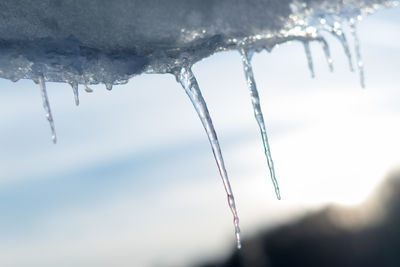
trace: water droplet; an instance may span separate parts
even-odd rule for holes
[[[229,206],[234,218],[234,223],[237,246],[239,248],[241,247],[240,234],[239,219],[235,202],[233,194],[223,159],[219,143],[207,106],[203,97],[196,79],[190,67],[182,66],[180,70],[176,75],[176,78],[180,83],[189,97],[198,115],[207,134],[214,156],[216,162],[221,176],[228,199]]]
[[[251,100],[255,117],[259,127],[261,134],[264,148],[264,152],[266,157],[270,173],[271,180],[272,180],[277,198],[279,199],[281,198],[278,183],[275,175],[274,164],[272,159],[271,152],[269,145],[266,127],[261,109],[260,100],[254,76],[252,68],[251,61],[254,51],[247,51],[244,49],[240,49],[239,51],[241,55],[245,77],[247,82],[248,87],[250,91]]]
[[[48,98],[47,94],[46,87],[43,75],[41,75],[38,77],[38,81],[40,86],[43,104],[46,114],[46,117],[49,122],[52,134],[51,138],[52,138],[53,143],[56,143],[57,139],[56,138],[56,133],[53,119],[52,115]]]

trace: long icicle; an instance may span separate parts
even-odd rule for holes
[[[177,74],[177,79],[185,90],[191,101],[199,117],[206,132],[221,176],[227,196],[230,209],[233,215],[234,219],[234,223],[237,246],[239,250],[241,247],[241,243],[239,223],[239,219],[234,198],[223,159],[219,143],[211,118],[206,104],[201,93],[199,86],[195,77],[190,67],[183,66],[180,70],[179,74]]]
[[[311,74],[311,78],[315,78],[314,66],[311,53],[310,46],[310,42],[308,41],[303,41],[304,49],[304,50],[306,53],[308,68],[309,69]]]
[[[73,82],[69,84],[71,85],[73,91],[74,97],[74,99],[76,106],[79,106],[79,99],[78,84],[77,82]]]
[[[251,61],[254,51],[246,51],[244,48],[239,50],[242,59],[245,77],[250,91],[251,100],[255,117],[259,127],[261,134],[264,147],[264,150],[268,165],[270,173],[271,179],[273,183],[276,195],[278,199],[281,199],[280,192],[277,180],[275,175],[274,164],[272,158],[268,140],[266,128],[260,104],[260,100],[252,68]]]
[[[329,68],[330,72],[333,72],[334,68],[333,67],[333,61],[331,56],[329,47],[328,43],[324,37],[320,36],[319,36],[317,40],[321,45]]]
[[[354,41],[355,54],[356,56],[357,65],[359,73],[360,80],[360,84],[362,88],[365,88],[365,80],[363,63],[360,51],[360,46],[358,37],[357,32],[356,22],[355,19],[350,19],[349,22],[350,30],[352,34]]]
[[[309,69],[311,74],[311,78],[315,78],[315,74],[313,65],[313,61],[310,49],[310,46],[309,41],[303,41],[304,48],[307,60],[308,66]]]
[[[350,71],[353,72],[354,70],[351,53],[349,47],[346,36],[342,30],[342,29],[332,26],[329,30],[330,33],[339,40],[343,48],[345,53],[348,60]]]
[[[40,75],[38,78],[39,84],[40,86],[43,103],[43,107],[44,107],[46,113],[46,117],[49,122],[52,133],[52,136],[51,136],[53,143],[56,143],[57,139],[56,138],[56,133],[53,119],[47,94],[45,83],[43,75]]]

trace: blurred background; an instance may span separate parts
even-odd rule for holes
[[[171,75],[144,75],[131,79],[127,85],[115,86],[111,93],[102,86],[92,86],[95,92],[88,94],[80,87],[80,107],[75,107],[71,88],[65,84],[48,83],[48,92],[58,137],[58,145],[52,145],[49,127],[44,115],[39,87],[31,81],[21,80],[16,83],[0,79],[0,266],[260,266],[400,266],[400,256],[395,256],[400,240],[399,216],[400,200],[397,196],[400,191],[400,104],[399,77],[400,55],[400,8],[380,11],[359,23],[359,35],[366,76],[366,90],[361,89],[357,73],[350,73],[343,50],[337,40],[328,35],[335,71],[330,74],[319,43],[311,43],[316,78],[311,80],[302,44],[297,42],[288,43],[276,48],[270,53],[263,52],[254,56],[253,65],[269,135],[269,139],[282,196],[282,201],[276,200],[263,151],[261,138],[253,114],[239,54],[231,51],[217,54],[198,63],[193,67],[215,125],[237,203],[244,242],[242,251],[236,252],[232,219],[221,180],[206,136],[197,115],[184,91]]]

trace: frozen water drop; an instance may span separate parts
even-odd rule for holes
[[[74,96],[74,100],[77,107],[79,104],[79,99],[78,84],[77,82],[73,82],[69,84],[71,85],[73,92]]]
[[[186,93],[189,97],[200,119],[208,137],[214,156],[216,162],[221,176],[228,199],[229,206],[234,218],[234,225],[237,244],[237,248],[240,249],[241,245],[239,219],[234,198],[225,166],[217,136],[206,104],[196,79],[190,67],[186,66],[182,66],[180,70],[176,75],[177,81],[179,81]]]
[[[111,91],[113,87],[113,84],[111,83],[105,83],[106,89],[109,91]]]
[[[362,88],[365,88],[365,80],[363,63],[360,51],[360,46],[358,37],[357,33],[356,22],[353,18],[353,20],[350,20],[349,24],[350,26],[350,30],[352,34],[354,40],[354,44],[356,59],[358,70],[359,72],[360,84]]]
[[[53,143],[56,143],[57,139],[56,138],[56,133],[53,119],[52,115],[48,98],[47,93],[46,87],[43,75],[40,75],[38,78],[39,83],[41,91],[42,99],[44,108],[46,113],[46,117],[49,122],[52,134],[51,138],[52,138]]]
[[[89,87],[88,86],[86,81],[84,78],[84,87],[86,92],[88,93],[92,93],[93,91],[94,90]]]
[[[274,164],[272,159],[271,152],[269,145],[266,127],[261,109],[260,100],[254,76],[252,68],[251,61],[254,51],[247,51],[244,49],[240,49],[239,51],[241,55],[245,77],[247,82],[248,87],[250,91],[251,100],[255,117],[259,127],[261,134],[264,148],[264,152],[266,157],[271,179],[273,183],[276,195],[278,199],[281,199],[280,192],[277,180],[275,175]]]
[[[311,78],[315,78],[315,74],[313,64],[312,54],[311,54],[309,41],[303,41],[303,44],[307,60],[308,66],[309,69],[311,74]]]
[[[325,38],[324,39],[321,35],[317,40],[319,41],[322,47],[325,57],[327,61],[328,66],[330,71],[333,72],[333,61],[330,52],[329,45]]]

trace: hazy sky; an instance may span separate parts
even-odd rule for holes
[[[58,136],[58,145],[52,145],[48,123],[44,116],[39,87],[31,81],[24,80],[16,83],[0,79],[0,163],[0,266],[155,266],[176,265],[219,255],[235,245],[232,220],[221,181],[204,130],[184,91],[171,75],[142,75],[131,80],[127,85],[117,86],[110,93],[102,86],[93,86],[94,93],[88,95],[80,87],[81,105],[75,108],[71,87],[64,84],[48,83],[48,91]],[[319,44],[312,44],[316,78],[311,80],[301,43],[284,44],[269,54],[265,52],[255,55],[253,65],[269,134],[271,148],[283,200],[277,201],[270,181],[258,128],[253,114],[238,52],[219,53],[196,64],[193,69],[207,102],[219,137],[239,212],[243,237],[249,236],[261,228],[280,223],[309,209],[314,209],[327,202],[346,204],[359,204],[391,169],[398,167],[400,162],[400,104],[399,82],[400,52],[400,9],[396,8],[379,12],[359,23],[359,34],[366,75],[366,90],[360,88],[357,74],[349,72],[347,62],[340,45],[335,39],[328,37],[334,61],[335,72],[330,74]]]

